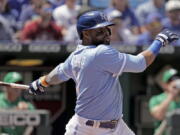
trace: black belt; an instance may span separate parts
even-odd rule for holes
[[[99,128],[108,128],[106,129],[110,128],[108,129],[113,129],[117,126],[118,122],[118,120],[110,120],[112,121],[99,122],[100,124],[99,123]],[[86,123],[87,124],[85,125],[92,126],[96,123],[92,120],[87,120]]]

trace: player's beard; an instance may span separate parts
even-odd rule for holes
[[[110,40],[111,30],[107,27],[108,28],[103,28],[103,31],[99,32],[98,32],[94,34],[93,34],[92,38],[93,37],[91,41],[93,42],[91,43],[97,46],[101,44],[110,45]]]
[[[94,40],[92,44],[97,46],[101,44],[109,45],[110,43],[110,41],[106,40],[95,40],[95,42]]]
[[[110,45],[110,36],[106,36],[104,35],[101,39],[97,39],[97,38],[92,41],[93,44],[97,46],[101,44]]]

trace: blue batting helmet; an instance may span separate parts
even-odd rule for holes
[[[82,31],[84,30],[88,30],[93,29],[100,28],[108,26],[114,25],[114,23],[108,21],[107,16],[101,11],[90,11],[88,12],[87,12],[80,16],[77,23],[77,31],[79,35],[80,39],[82,39]]]

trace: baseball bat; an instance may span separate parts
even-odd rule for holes
[[[30,88],[28,87],[30,86],[21,84],[13,83],[8,83],[0,81],[0,86],[4,86],[13,88],[18,89],[26,90]]]

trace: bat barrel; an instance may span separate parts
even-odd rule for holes
[[[0,86],[4,86],[13,88],[18,89],[26,90],[30,88],[28,87],[30,86],[21,84],[12,83],[8,83],[0,81]]]

